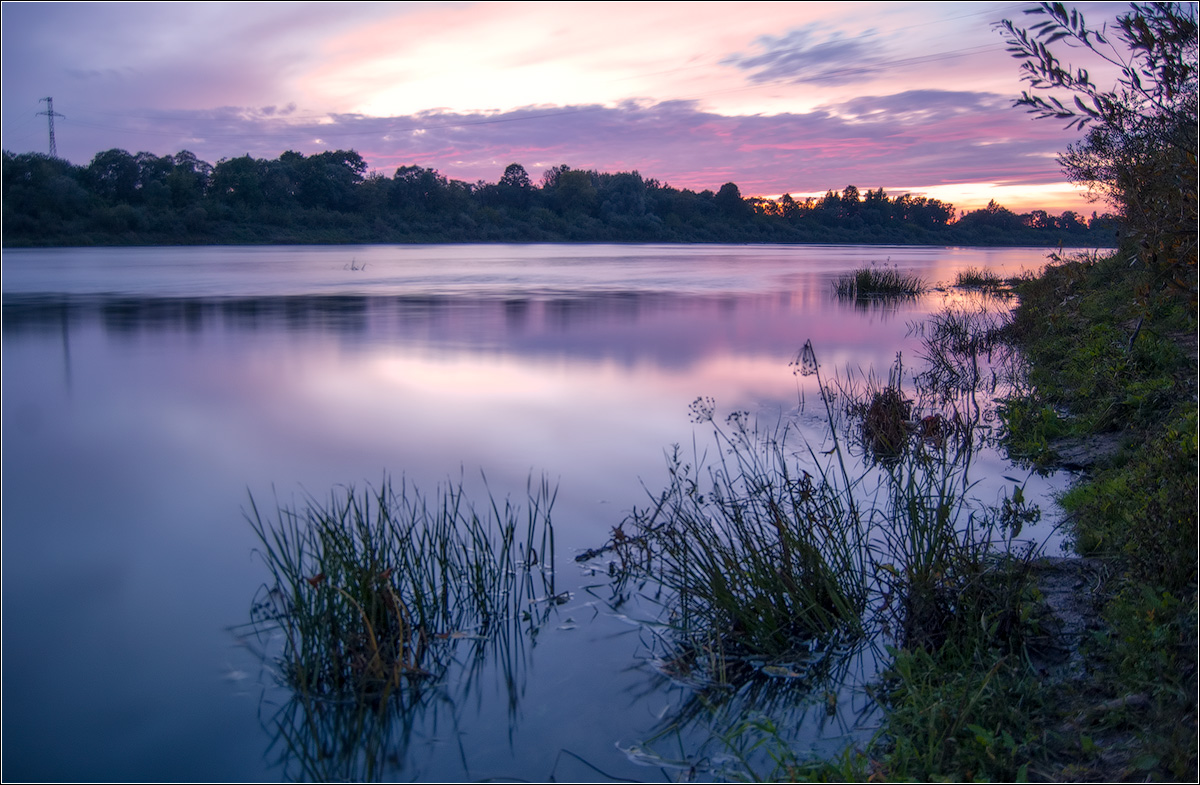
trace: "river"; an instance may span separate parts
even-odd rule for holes
[[[324,497],[340,484],[378,484],[386,475],[428,489],[449,480],[520,501],[530,475],[556,483],[557,586],[572,593],[519,654],[516,679],[494,664],[468,688],[442,683],[428,706],[410,713],[383,776],[402,780],[672,778],[674,759],[643,745],[695,697],[655,667],[644,624],[604,603],[601,577],[574,563],[573,554],[603,543],[625,514],[667,480],[666,449],[707,439],[687,410],[697,396],[711,396],[721,414],[742,410],[767,423],[794,417],[815,448],[825,447],[828,429],[814,406],[815,380],[793,374],[789,364],[810,340],[827,375],[883,374],[900,353],[907,367],[918,366],[921,343],[911,326],[961,296],[948,286],[962,269],[979,268],[1006,275],[1043,266],[1044,249],[845,246],[455,245],[443,246],[229,247],[8,250],[3,254],[3,746],[6,780],[275,780],[306,775],[280,741],[277,713],[290,697],[269,666],[235,631],[267,577],[245,514],[251,497],[268,507]],[[829,751],[870,734],[869,700],[850,684],[838,711],[789,714],[787,740],[801,749]],[[920,298],[855,307],[832,295],[837,275],[873,264],[943,285]],[[993,452],[977,459],[975,494],[994,501],[1015,475],[1044,506],[1062,480],[1023,472]],[[699,776],[716,776],[728,762],[708,744]],[[685,769],[703,756],[694,749],[676,749]],[[704,734],[692,719],[677,748]],[[1058,547],[1046,524],[1028,535]]]

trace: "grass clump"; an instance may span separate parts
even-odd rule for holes
[[[1005,289],[1007,285],[1006,281],[994,272],[981,268],[968,268],[957,273],[955,285],[960,288],[981,290],[995,292]]]
[[[1005,335],[1026,354],[1029,365],[1029,387],[1038,406],[1071,413],[1069,421],[1060,424],[1046,423],[1047,427],[1062,427],[1077,437],[1125,429],[1153,430],[1169,418],[1177,401],[1195,397],[1196,314],[1186,299],[1154,291],[1152,278],[1142,270],[1130,267],[1121,253],[1104,258],[1088,257],[1064,260],[1047,268],[1040,277],[1022,281],[1017,290],[1021,302]],[[1037,427],[1037,417],[1012,430],[1037,443],[1036,435],[1026,432]]]
[[[918,647],[897,651],[889,675],[892,688],[885,699],[889,705],[885,755],[876,764],[876,778],[888,781],[1028,781],[1030,761],[1039,739],[1030,718],[1042,701],[1034,681],[1026,677],[1022,663],[1014,658],[990,656],[972,640],[950,640],[931,650]]]
[[[912,403],[898,386],[889,385],[874,393],[862,412],[861,424],[863,441],[877,457],[886,458],[898,456],[907,444],[909,435],[912,407]]]
[[[1121,558],[1132,579],[1178,593],[1186,593],[1196,580],[1197,563],[1194,548],[1180,548],[1181,543],[1194,545],[1197,539],[1197,417],[1194,403],[1164,427],[1153,443],[1132,451],[1111,466],[1099,470],[1065,494],[1061,503],[1075,518],[1075,545],[1082,554]]]
[[[839,299],[852,300],[871,298],[907,298],[916,297],[924,293],[928,288],[925,282],[917,276],[905,275],[894,268],[868,266],[840,276],[833,284],[835,293]]]
[[[440,488],[428,498],[402,480],[398,489],[387,480],[377,489],[335,489],[326,505],[311,498],[303,509],[280,506],[274,518],[264,518],[253,498],[248,518],[262,545],[258,552],[271,574],[256,598],[251,613],[252,626],[261,636],[279,632],[283,640],[282,668],[286,684],[307,697],[387,697],[409,680],[424,678],[446,666],[436,641],[467,635],[484,639],[519,615],[538,594],[553,593],[553,531],[549,517],[555,494],[544,481],[530,490],[526,509],[491,499],[485,509],[474,508],[459,485]]]
[[[627,569],[652,578],[661,586],[660,602],[668,608],[675,643],[684,653],[703,652],[705,661],[717,669],[704,676],[723,681],[723,663],[728,656],[745,655],[781,658],[809,648],[813,639],[860,634],[870,575],[863,520],[845,486],[791,464],[786,452],[787,430],[768,436],[749,423],[746,413],[736,412],[727,419],[728,431],[713,423],[717,459],[710,466],[704,456],[697,456],[694,463],[684,463],[677,447],[669,461],[670,482],[647,511],[635,511],[616,529],[614,541]],[[713,403],[700,398],[691,407],[696,421],[712,422]]]

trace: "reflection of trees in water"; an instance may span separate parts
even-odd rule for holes
[[[121,340],[138,335],[181,335],[205,337],[221,333],[336,337],[349,347],[374,343],[501,347],[516,355],[617,359],[630,364],[646,358],[669,367],[687,366],[717,352],[732,351],[758,354],[764,350],[788,353],[799,325],[818,318],[786,297],[757,294],[715,295],[620,290],[566,295],[549,293],[532,296],[477,296],[465,291],[451,295],[302,295],[234,297],[145,297],[118,295],[6,295],[2,310],[5,331],[59,334],[65,319],[71,329],[100,327],[105,333]]]
[[[265,329],[314,330],[349,333],[363,332],[367,327],[370,310],[370,297],[349,295],[215,298],[99,296],[23,296],[5,297],[3,310],[4,328],[39,330],[58,323],[65,313],[73,324],[100,323],[109,333],[122,334],[169,331],[195,333],[217,326],[246,331]]]

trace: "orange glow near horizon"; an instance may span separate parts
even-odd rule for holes
[[[892,199],[905,194],[935,199],[954,205],[955,210],[969,212],[984,208],[992,201],[1018,214],[1040,209],[1057,216],[1068,209],[1086,217],[1093,211],[1102,214],[1112,209],[1101,201],[1089,201],[1084,190],[1067,182],[1020,185],[1002,185],[994,183],[964,183],[927,186],[901,187],[883,187],[887,196]],[[809,197],[819,199],[825,195],[826,191],[816,192],[790,192],[793,198],[801,201]],[[860,191],[874,190],[874,186],[860,187]],[[762,197],[777,200],[782,194]]]
[[[1021,12],[1010,4],[792,3],[428,3],[382,4],[158,4],[149,16],[120,3],[79,4],[79,14],[64,14],[60,3],[5,4],[5,149],[18,153],[42,150],[46,141],[32,120],[49,83],[69,120],[57,145],[64,158],[81,165],[110,147],[171,155],[185,148],[207,162],[242,154],[270,159],[287,150],[355,149],[381,173],[413,163],[465,182],[496,181],[508,163],[535,160],[604,172],[639,171],[646,177],[698,192],[735,181],[745,195],[856,185],[929,196],[971,211],[995,200],[1013,210],[1104,212],[1061,179],[1054,156],[1079,138],[1052,123],[1038,123],[1011,104],[1022,88],[1019,69],[994,25]],[[1111,63],[1080,62],[1098,83],[1112,83]],[[1115,8],[1088,16],[1095,26],[1111,21]]]

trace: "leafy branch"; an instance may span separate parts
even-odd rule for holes
[[[1022,61],[1020,78],[1030,86],[1014,103],[1041,118],[1068,120],[1066,128],[1084,129],[1090,122],[1102,123],[1119,129],[1149,115],[1177,117],[1190,94],[1194,97],[1196,78],[1196,20],[1194,11],[1168,3],[1133,5],[1131,12],[1118,18],[1116,39],[1124,45],[1125,53],[1109,37],[1107,24],[1099,30],[1089,29],[1082,13],[1057,1],[1026,10],[1026,14],[1044,18],[1026,30],[1007,19],[997,25],[1006,35],[1007,52]],[[1107,91],[1095,83],[1087,69],[1064,64],[1049,48],[1061,40],[1070,48],[1085,50],[1119,69],[1118,87]],[[1053,94],[1043,95],[1032,91],[1064,89],[1074,93],[1068,104]]]

